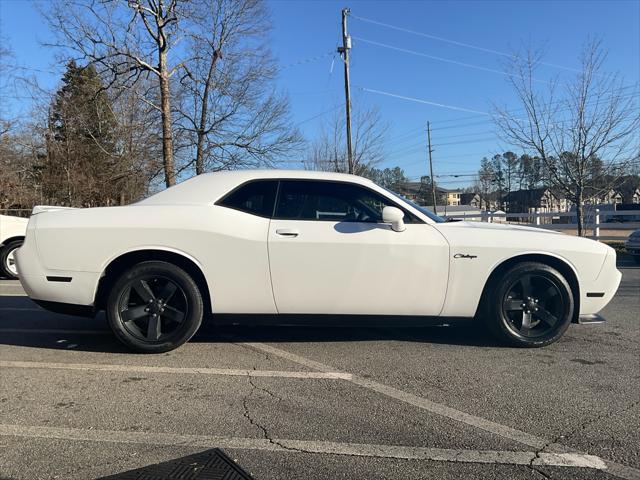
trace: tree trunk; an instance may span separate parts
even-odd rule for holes
[[[165,183],[167,187],[175,186],[175,170],[173,150],[172,125],[171,114],[170,91],[169,75],[167,69],[167,55],[165,50],[161,49],[159,56],[159,67],[160,73],[159,80],[160,84],[161,106],[161,111],[163,138],[163,161],[165,177]]]
[[[209,94],[217,60],[220,56],[219,50],[215,50],[213,54],[204,88],[200,115],[199,128],[197,132],[196,157],[196,175],[204,174],[204,152],[203,152],[206,128],[207,126]]]
[[[579,236],[584,236],[585,232],[584,227],[584,221],[583,198],[583,193],[581,187],[577,187],[576,192],[576,214],[578,233]]]

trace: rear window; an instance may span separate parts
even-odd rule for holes
[[[264,217],[271,217],[273,211],[278,184],[278,180],[256,180],[241,186],[216,203],[219,205]]]

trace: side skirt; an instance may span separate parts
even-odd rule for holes
[[[469,323],[473,322],[473,318],[459,317],[413,316],[367,315],[330,315],[308,314],[214,314],[209,319],[215,325],[235,325],[258,326],[274,325],[283,326],[362,327],[419,327]]]

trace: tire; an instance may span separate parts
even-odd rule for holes
[[[509,345],[519,347],[540,347],[548,345],[558,340],[565,333],[571,322],[574,314],[575,304],[573,293],[565,277],[557,270],[545,264],[534,262],[524,262],[511,267],[493,282],[486,297],[485,312],[485,322],[490,331],[501,341]]]
[[[116,337],[124,344],[132,350],[143,353],[161,353],[175,349],[188,341],[196,332],[201,324],[204,310],[202,293],[191,276],[181,268],[173,264],[160,261],[148,261],[137,264],[123,273],[112,286],[107,297],[106,311],[108,322]]]
[[[14,257],[15,251],[21,247],[24,241],[23,239],[12,241],[3,246],[0,252],[0,275],[9,279],[18,279],[18,274],[15,265]]]

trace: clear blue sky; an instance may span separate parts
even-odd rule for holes
[[[272,48],[282,67],[279,78],[280,87],[290,95],[293,119],[310,140],[334,113],[307,120],[344,102],[342,65],[337,55],[330,55],[340,43],[340,9],[348,5],[353,15],[494,51],[509,52],[524,42],[546,47],[545,62],[577,68],[581,45],[590,36],[600,37],[609,54],[605,67],[624,76],[626,85],[640,80],[640,1],[431,1],[395,2],[373,1],[290,1],[270,0],[274,24]],[[467,173],[477,170],[481,158],[508,148],[496,139],[490,119],[486,116],[413,102],[363,91],[362,87],[480,112],[490,112],[492,103],[518,107],[504,76],[484,69],[501,70],[504,58],[499,55],[381,26],[352,17],[349,21],[349,30],[353,37],[352,78],[354,108],[378,107],[389,126],[387,141],[387,159],[382,166],[401,166],[413,178],[427,173],[425,124],[428,119],[432,124],[436,174]],[[44,86],[54,88],[59,80],[59,68],[55,65],[54,52],[39,45],[50,35],[33,4],[26,0],[0,0],[1,35],[8,40],[19,65],[38,77]],[[419,56],[366,43],[363,39],[479,67],[475,68]],[[560,74],[569,79],[570,71],[546,67],[539,72],[542,79]],[[438,180],[445,186],[466,185],[463,178],[442,177]]]

